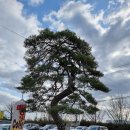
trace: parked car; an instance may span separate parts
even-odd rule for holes
[[[25,125],[24,123],[23,130],[39,130],[39,124],[31,123],[26,123]]]
[[[71,130],[75,130],[75,127],[71,126],[70,129]]]
[[[12,124],[0,124],[0,130],[9,130],[11,125]]]
[[[85,126],[78,126],[73,130],[87,130],[87,127]]]
[[[47,129],[50,130],[58,130],[57,126],[51,129]],[[74,127],[70,126],[72,127],[69,127],[69,130],[75,130]]]
[[[108,128],[104,126],[92,125],[93,126],[89,126],[87,130],[108,130]]]
[[[39,130],[39,126],[31,126],[33,127],[29,128],[29,130]]]
[[[40,128],[39,130],[48,130],[52,129],[56,127],[56,125],[52,124],[49,124],[45,125],[45,126]]]
[[[57,125],[56,127],[49,129],[47,130],[58,130]]]
[[[58,130],[57,126],[51,129],[47,129],[50,130]],[[69,130],[75,130],[74,127],[69,127]],[[67,128],[67,130],[68,130],[68,129]]]

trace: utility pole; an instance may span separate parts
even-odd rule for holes
[[[23,98],[23,90],[22,92],[22,100]]]

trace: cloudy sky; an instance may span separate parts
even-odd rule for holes
[[[0,104],[8,104],[9,102],[19,100],[21,97],[21,93],[14,88],[19,85],[21,79],[25,74],[26,64],[23,58],[24,57],[25,49],[23,46],[24,39],[30,35],[35,34],[40,30],[45,28],[49,28],[54,31],[58,31],[66,29],[69,29],[75,32],[79,36],[86,40],[92,48],[92,52],[99,64],[99,69],[104,73],[104,77],[101,80],[109,87],[111,91],[107,94],[99,92],[94,92],[95,97],[99,99],[103,99],[113,95],[121,94],[126,95],[130,95],[130,76],[129,71],[130,67],[130,1],[128,0],[65,0],[0,0],[0,64]]]

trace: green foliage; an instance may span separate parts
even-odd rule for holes
[[[80,91],[80,93],[88,102],[92,104],[97,105],[97,103],[95,99],[94,99],[90,93],[84,91]]]
[[[77,108],[69,108],[65,110],[65,113],[70,114],[83,114],[84,112],[84,111]]]
[[[88,112],[92,113],[92,112],[88,106],[88,104],[92,104],[96,105],[96,101],[88,91],[88,90],[99,90],[104,92],[108,92],[110,90],[98,79],[104,75],[97,69],[98,65],[95,59],[91,53],[91,48],[87,42],[83,40],[76,36],[76,34],[68,30],[57,32],[53,32],[48,29],[40,31],[38,35],[31,36],[25,40],[24,44],[27,50],[25,55],[25,59],[27,63],[27,75],[21,79],[21,85],[19,89],[25,92],[30,92],[32,96],[28,102],[30,109],[35,110],[42,111],[47,109],[51,112],[81,113],[87,110]],[[50,108],[50,103],[56,99],[54,106]],[[63,98],[57,98],[60,97],[61,92],[63,92]]]
[[[91,105],[86,108],[86,112],[90,114],[96,114],[94,113],[100,110],[94,106]]]
[[[81,114],[85,113],[81,110],[77,108],[72,108],[66,105],[58,105],[56,106],[55,106],[51,108],[48,109],[48,111],[51,115],[51,113],[55,113],[59,112],[60,113],[73,114]]]
[[[59,105],[52,107],[48,109],[48,111],[51,115],[51,113],[64,112],[67,108],[67,106],[65,105]]]

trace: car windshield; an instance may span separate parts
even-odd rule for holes
[[[46,125],[42,128],[47,128],[51,125]]]
[[[38,124],[28,123],[26,125],[25,123],[23,127],[27,129],[28,129],[35,126],[35,127],[39,127],[39,125]]]
[[[31,127],[30,124],[24,124],[24,128],[28,128]]]
[[[37,124],[31,124],[31,127],[39,127],[39,125]]]

